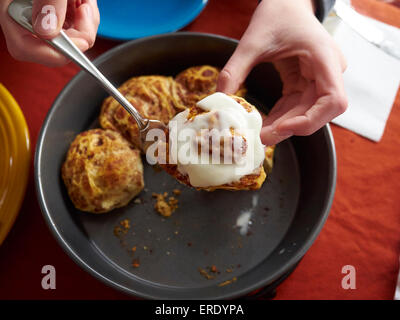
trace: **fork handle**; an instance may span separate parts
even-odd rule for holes
[[[138,125],[140,131],[142,131],[147,125],[148,120],[144,119],[139,113],[117,88],[111,84],[111,83],[76,46],[68,36],[61,29],[60,35],[53,39],[49,41],[51,45],[61,53],[66,56],[73,61],[97,80],[100,85],[122,105],[128,113],[132,115],[136,121]]]

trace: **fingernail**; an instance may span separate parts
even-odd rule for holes
[[[236,87],[238,87],[231,75],[231,73],[224,69],[223,69],[220,74],[218,81],[218,91],[220,91],[229,94],[233,94],[237,91]]]
[[[44,36],[53,34],[57,29],[58,22],[57,17],[55,13],[50,13],[48,14],[39,14],[37,17],[33,27],[34,27],[35,32],[39,34],[40,35],[44,35]]]
[[[86,12],[87,16],[88,14],[88,18],[92,19],[93,14],[92,16],[92,10],[90,6],[86,6],[86,10],[85,8]]]

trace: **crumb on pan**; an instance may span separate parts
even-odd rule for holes
[[[123,236],[129,231],[131,227],[129,219],[124,219],[120,221],[118,225],[115,226],[113,230],[114,235],[121,240],[123,240]]]
[[[173,192],[176,196],[179,196],[181,194],[181,190],[179,189],[173,189],[172,193]]]
[[[120,221],[120,225],[122,226],[125,231],[126,229],[126,231],[130,229],[130,221],[129,219],[125,219]]]
[[[132,262],[132,267],[137,268],[140,266],[140,262],[139,259],[134,259]]]
[[[232,279],[228,280],[225,281],[217,285],[220,287],[222,287],[230,284],[237,281],[237,277],[233,277]]]
[[[174,211],[178,208],[178,199],[172,196],[168,198],[168,200],[167,201],[168,194],[169,193],[165,192],[161,194],[153,193],[152,195],[155,199],[156,197],[156,202],[154,206],[155,210],[162,215],[162,216],[167,217],[171,216]]]
[[[214,275],[210,275],[207,271],[208,270],[202,269],[204,268],[199,267],[198,270],[200,274],[201,275],[208,280],[214,279],[215,277]]]
[[[117,226],[115,226],[113,232],[116,237],[120,237],[122,235],[123,231],[121,227]]]

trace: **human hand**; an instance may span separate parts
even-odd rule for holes
[[[56,51],[44,41],[38,38],[51,39],[58,35],[62,28],[77,46],[80,50],[85,51],[92,47],[95,41],[98,26],[100,21],[100,17],[97,5],[97,0],[33,0],[32,20],[34,31],[38,36],[34,35],[17,24],[8,14],[7,9],[12,0],[2,0],[0,3],[0,24],[6,39],[8,51],[17,60],[34,62],[43,64],[49,66],[59,66],[67,63],[68,59]],[[45,24],[42,23],[50,11],[43,7],[47,5],[54,6],[56,17],[54,27],[51,23]]]
[[[268,116],[263,119],[263,128],[261,132],[262,142],[266,145],[273,145],[293,135],[310,135],[334,118],[345,111],[348,106],[343,84],[342,74],[346,68],[346,62],[335,42],[315,17],[311,0],[264,0],[258,6],[247,29],[234,53],[221,72],[218,82],[217,90],[227,93],[234,93],[245,79],[254,66],[262,62],[272,62],[280,74],[283,85],[282,96],[271,110]]]

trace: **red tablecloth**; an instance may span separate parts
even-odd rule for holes
[[[332,210],[323,230],[296,270],[278,289],[276,299],[392,299],[399,267],[400,241],[400,152],[398,141],[400,134],[400,97],[399,93],[381,142],[374,143],[340,127],[332,126],[337,148],[338,171],[337,188]],[[25,199],[15,225],[0,249],[0,299],[126,299],[130,297],[103,284],[77,266],[64,252],[50,233],[42,217],[36,197],[32,169]],[[48,110],[58,93],[77,72],[78,68],[71,64],[61,68],[53,69],[34,64],[14,61],[7,52],[4,37],[0,33],[0,80],[9,90],[20,104],[29,125],[33,150],[42,123]],[[248,23],[258,1],[220,0],[211,0],[201,15],[186,30],[205,32],[240,38]],[[400,9],[372,0],[353,0],[360,10],[400,28]],[[41,289],[41,267],[46,264],[55,265],[57,273],[57,290],[46,290]],[[343,265],[353,265],[356,269],[356,290],[344,290],[341,286]],[[92,58],[119,43],[108,40],[99,39],[89,54]]]

